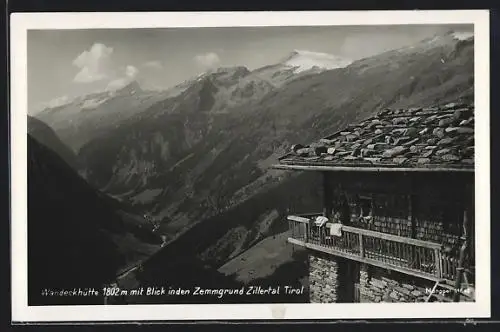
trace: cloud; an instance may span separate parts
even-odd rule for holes
[[[131,65],[127,65],[126,69],[125,70],[125,75],[128,77],[132,79],[134,78],[138,75],[139,71],[136,67]]]
[[[163,69],[163,66],[161,62],[159,61],[149,61],[144,63],[143,62],[142,66],[147,68],[150,69]]]
[[[73,65],[80,69],[74,78],[74,82],[81,83],[89,83],[102,80],[109,78],[110,70],[111,56],[113,52],[113,48],[112,48],[100,43],[95,43],[89,49],[84,51],[73,60]]]
[[[211,69],[218,66],[220,63],[220,59],[219,57],[216,53],[212,52],[208,52],[208,53],[196,55],[194,59],[197,64],[204,69]]]

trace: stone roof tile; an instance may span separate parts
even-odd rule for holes
[[[293,146],[290,153],[280,158],[280,164],[297,165],[346,166],[405,167],[424,168],[428,167],[465,168],[474,169],[474,104],[450,103],[443,106],[403,109],[382,109],[376,116],[351,125],[334,134],[324,138],[307,146],[297,144]]]

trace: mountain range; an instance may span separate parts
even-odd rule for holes
[[[212,70],[164,91],[144,91],[136,81],[118,91],[97,93],[39,113],[36,118],[52,128],[59,141],[48,134],[38,140],[58,154],[95,189],[120,206],[129,209],[129,215],[147,215],[160,225],[157,231],[165,241],[164,247],[144,262],[141,274],[134,277],[136,283],[144,285],[172,278],[172,271],[189,270],[187,261],[206,272],[237,283],[268,282],[307,283],[304,254],[286,243],[287,227],[284,217],[287,213],[319,211],[321,207],[320,178],[314,174],[297,174],[268,169],[293,144],[313,141],[389,107],[423,107],[451,101],[474,99],[474,41],[472,37],[459,38],[452,32],[424,40],[417,44],[356,61],[307,51],[294,51],[281,62],[253,70],[240,66]],[[44,127],[34,119],[30,127]]]

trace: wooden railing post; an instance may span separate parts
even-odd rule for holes
[[[305,242],[308,242],[309,240],[309,234],[310,226],[310,222],[306,223],[304,223],[305,231]]]
[[[330,177],[328,172],[322,172],[323,180],[323,216],[330,219],[332,210],[332,198],[333,194],[330,181]]]
[[[363,240],[363,236],[360,232],[359,235],[359,243],[360,253],[360,257],[365,257],[365,254]]]
[[[440,278],[441,280],[442,276],[442,265],[441,254],[439,249],[435,248],[434,250],[435,262],[435,271],[436,277]]]
[[[351,259],[398,271],[436,280],[445,279],[451,281],[455,273],[450,271],[449,263],[446,259],[446,255],[442,250],[442,244],[426,241],[343,225],[341,238],[336,238],[326,244],[324,229],[320,230],[317,238],[311,233],[314,226],[314,220],[297,216],[287,216],[288,221],[292,221],[293,239],[298,241],[294,243]],[[417,258],[416,264],[411,265],[411,258]],[[412,257],[411,252],[414,247],[416,256]],[[324,227],[328,228],[333,225],[327,222]],[[459,264],[458,272],[465,267]]]

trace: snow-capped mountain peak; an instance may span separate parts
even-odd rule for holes
[[[470,39],[474,37],[474,33],[473,32],[465,31],[455,31],[457,32],[453,32],[453,36],[455,39],[462,40],[466,40]]]
[[[352,61],[341,57],[330,54],[318,52],[309,51],[305,50],[295,50],[281,63],[290,67],[294,67],[296,73],[308,70],[315,68],[314,67],[326,70],[341,68],[345,67],[352,63]]]

